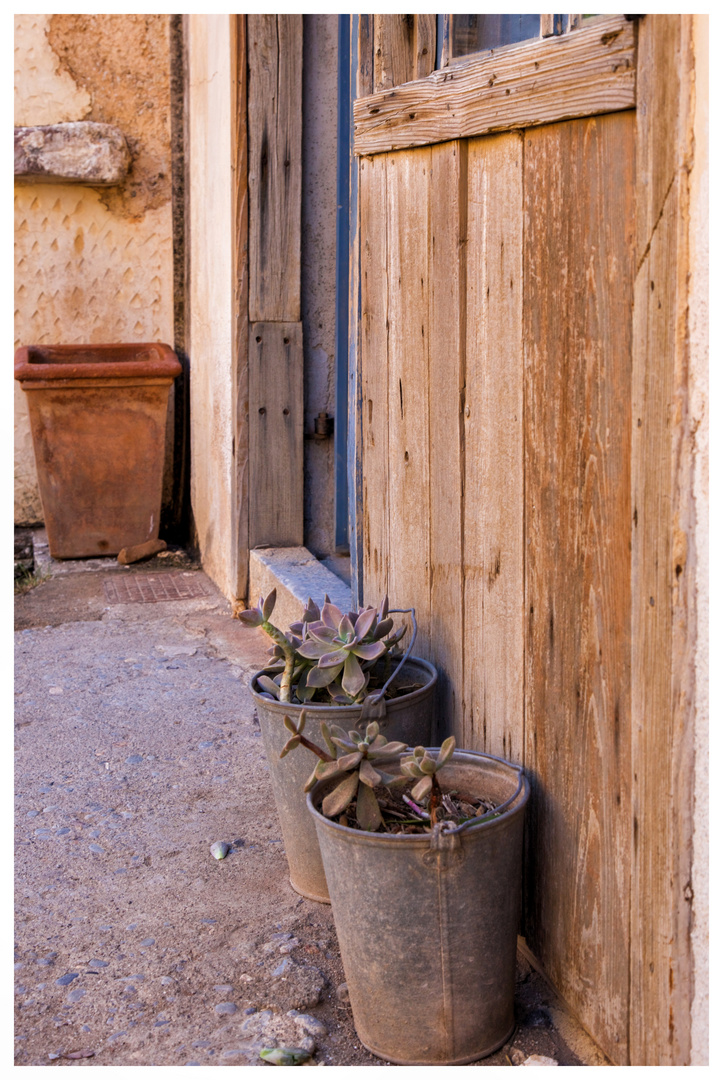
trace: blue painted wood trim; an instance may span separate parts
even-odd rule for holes
[[[349,394],[349,304],[350,173],[352,128],[351,119],[350,14],[338,14],[337,200],[336,229],[336,301],[335,334],[335,411],[334,434],[335,472],[335,546],[337,550],[347,550],[349,546],[349,494],[347,470]]]

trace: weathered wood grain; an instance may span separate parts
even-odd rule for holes
[[[231,15],[232,45],[232,83],[235,94],[232,139],[234,206],[233,264],[235,268],[234,287],[234,307],[235,317],[232,370],[234,400],[233,423],[232,543],[235,563],[236,599],[247,598],[249,562],[249,504],[248,475],[249,453],[248,412],[248,176],[246,53],[246,15]]]
[[[471,746],[463,727],[463,658],[465,654],[463,604],[463,513],[465,372],[467,164],[467,144],[453,142],[431,148],[429,283],[429,363],[430,601],[429,642],[430,656],[438,670],[438,740],[454,733],[460,746]]]
[[[691,16],[648,16],[640,28],[641,108],[638,120],[638,271],[635,287],[632,428],[632,705],[633,833],[631,904],[631,974],[630,1061],[637,1065],[681,1065],[690,1063],[693,986],[691,943],[693,893],[692,882],[696,684],[696,527],[693,485],[696,432],[690,403],[689,266],[689,166],[693,155]]]
[[[522,763],[524,702],[523,457],[522,247],[523,235],[522,140],[520,134],[507,134],[469,142],[466,307],[466,391],[464,415],[465,472],[464,477],[464,730],[469,746]]]
[[[415,67],[414,15],[392,14],[375,14],[374,19],[374,92],[390,89],[413,79]]]
[[[638,1007],[628,996],[631,813],[630,808],[630,457],[632,297],[634,246],[634,115],[624,113],[525,132],[525,226],[524,303],[525,385],[526,677],[525,763],[533,783],[528,840],[526,932],[531,945],[560,992],[613,1061],[626,1065],[629,1009]]]
[[[524,44],[477,61],[471,60],[462,66],[446,68],[405,86],[378,80],[375,67],[375,88],[384,91],[357,101],[354,107],[354,137],[356,154],[369,154],[506,130],[535,126],[563,119],[629,109],[635,107],[635,30],[620,14],[569,34]],[[376,51],[377,63],[381,47],[386,55],[394,48],[391,35],[387,46],[384,28],[376,29],[376,18],[400,18],[389,16],[375,18],[375,39],[381,42]]]
[[[303,336],[301,323],[252,323],[249,328],[249,545],[297,546],[303,544]]]
[[[652,19],[643,19],[639,30],[640,61],[638,75],[641,105],[636,114],[637,134],[637,165],[640,200],[637,216],[638,266],[648,248],[655,227],[662,213],[666,198],[686,148],[681,143],[680,120],[681,66],[681,16],[661,14]]]
[[[362,399],[363,511],[363,598],[365,604],[377,604],[389,590],[388,421],[388,285],[386,155],[370,159],[361,159],[359,175],[362,351],[361,360]]]
[[[249,296],[249,317],[251,322],[266,321],[295,322],[300,319],[301,134],[303,20],[301,15],[248,15],[248,80],[250,273]]]
[[[426,77],[434,70],[436,55],[436,14],[415,14],[414,19],[414,52],[415,62],[413,78],[418,79]]]
[[[356,88],[356,98],[366,97],[374,92],[374,30],[373,26],[374,16],[370,14],[360,14],[358,28],[358,62]]]
[[[429,530],[430,511],[429,500],[429,281],[428,277],[430,149],[424,148],[387,156],[387,258],[389,278],[388,303],[388,447],[389,546],[388,550],[389,594],[394,606],[414,607],[421,630],[415,649],[416,655],[429,656],[430,574]]]

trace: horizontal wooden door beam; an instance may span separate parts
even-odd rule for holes
[[[622,15],[616,15],[566,35],[539,40],[486,55],[481,59],[436,71],[427,77],[356,100],[354,107],[354,147],[356,155],[367,155],[605,113],[636,107],[635,26]]]

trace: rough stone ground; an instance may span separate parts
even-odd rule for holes
[[[330,908],[298,897],[290,888],[264,753],[246,681],[264,663],[266,642],[231,619],[229,605],[201,572],[179,556],[118,570],[111,561],[94,561],[95,569],[58,574],[16,599],[16,1058],[16,1065],[268,1065],[257,1056],[261,1046],[305,1045],[314,1050],[311,1065],[386,1065],[359,1045],[348,1006],[337,992],[344,979]],[[542,978],[521,959],[518,972],[517,1031],[506,1048],[476,1065],[517,1065],[529,1054],[542,1054],[564,1064],[605,1064],[603,1057],[555,999]],[[108,603],[103,582],[168,574],[168,565],[208,589],[205,597],[152,603]],[[208,850],[217,839],[232,844],[228,858],[217,863]]]

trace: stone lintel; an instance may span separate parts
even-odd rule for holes
[[[123,183],[131,163],[131,155],[123,133],[117,128],[107,124],[84,121],[15,128],[15,178],[24,181],[56,181],[85,184],[95,186],[109,186]]]

